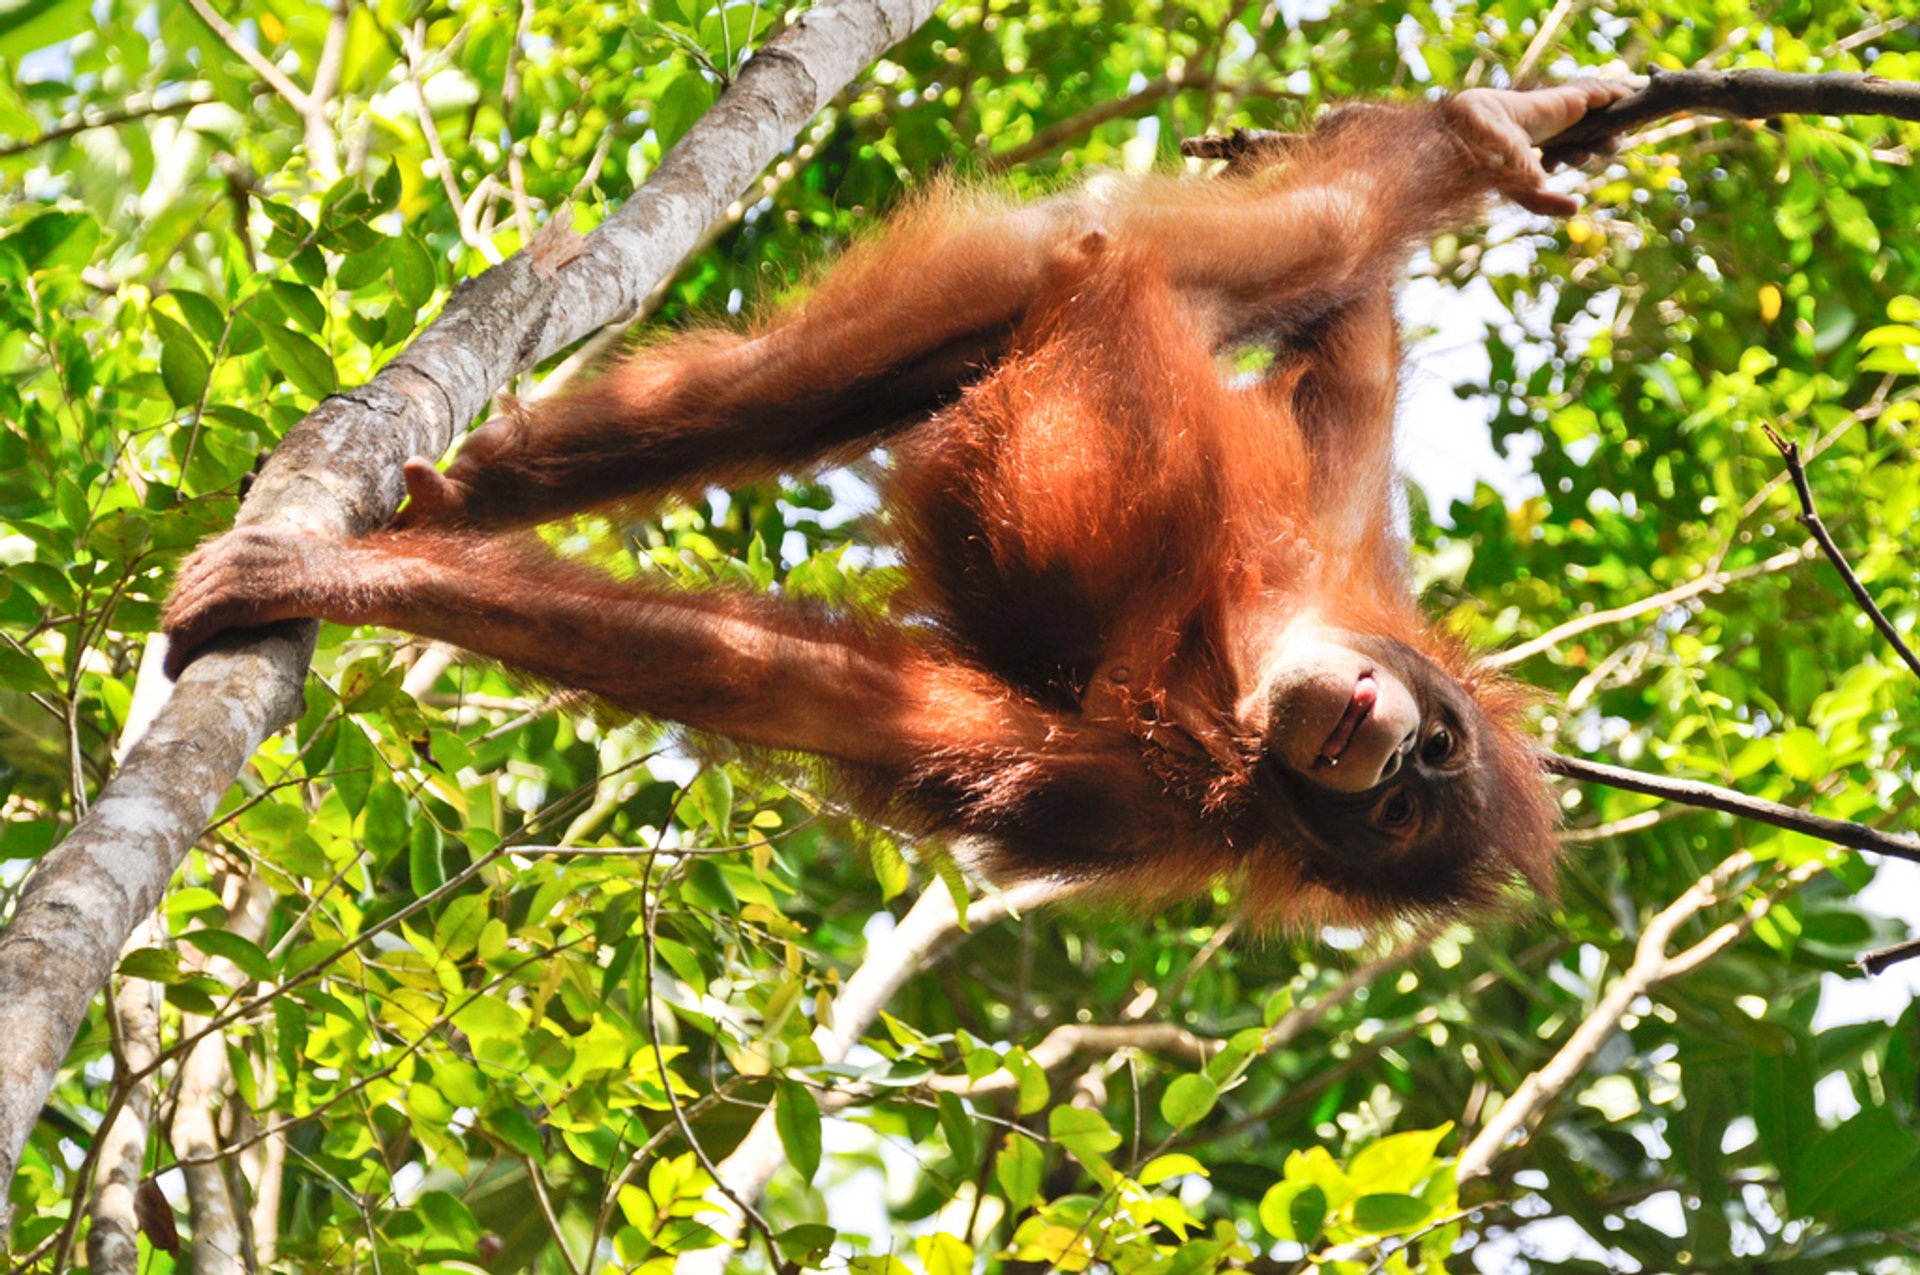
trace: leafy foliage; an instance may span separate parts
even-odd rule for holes
[[[1314,1257],[1336,1270],[1436,1270],[1455,1251],[1485,1267],[1861,1269],[1900,1261],[1920,1220],[1917,1019],[1847,1023],[1819,1010],[1858,953],[1901,933],[1861,901],[1875,867],[1841,856],[1716,959],[1650,991],[1524,1145],[1462,1199],[1451,1160],[1495,1104],[1551,1056],[1628,960],[1644,921],[1736,849],[1759,863],[1677,938],[1692,943],[1827,849],[1802,838],[1593,789],[1564,793],[1574,845],[1558,900],[1457,933],[1361,979],[1350,936],[1226,936],[1231,898],[1138,919],[1062,907],[978,934],[907,983],[847,1061],[826,1064],[814,1035],[871,940],[947,869],[817,804],[803,778],[692,760],[650,725],[602,725],[474,664],[409,680],[423,653],[383,633],[327,630],[301,721],[259,751],[165,901],[165,942],[128,953],[119,974],[161,984],[169,1078],[193,1016],[223,1016],[230,1082],[220,1123],[244,1183],[282,1269],[656,1270],[715,1238],[710,1170],[770,1105],[786,1163],[761,1203],[783,1262],[934,1274],[989,1268],[1195,1272]],[[641,183],[781,14],[756,3],[532,6],[350,5],[322,136],[189,4],[28,2],[1,29],[0,157],[0,886],[6,898],[106,780],[173,567],[196,541],[230,524],[248,471],[320,396],[369,377],[470,276],[570,200],[584,229]],[[1812,118],[1661,127],[1587,183],[1588,211],[1562,225],[1502,218],[1493,239],[1446,239],[1421,268],[1441,297],[1490,303],[1486,371],[1461,382],[1535,483],[1411,511],[1431,603],[1465,639],[1494,648],[1724,572],[1725,585],[1556,639],[1517,668],[1546,691],[1539,727],[1558,746],[1717,781],[1838,816],[1910,826],[1919,728],[1902,720],[1912,686],[1820,561],[1778,556],[1803,542],[1762,422],[1818,446],[1812,477],[1836,535],[1896,625],[1914,633],[1920,262],[1910,124]],[[660,300],[659,322],[721,316],[790,287],[931,173],[953,166],[1038,192],[1086,175],[1174,162],[1178,138],[1228,126],[1300,127],[1328,100],[1492,82],[1538,44],[1542,68],[1767,65],[1920,78],[1920,38],[1892,0],[1833,6],[1634,0],[1603,6],[1491,5],[986,2],[950,6],[843,95]],[[624,551],[625,567],[871,605],[894,585],[858,472],[719,493],[643,524],[568,528]],[[106,1005],[91,1014],[15,1183],[15,1252],[51,1269],[89,1195],[82,1161],[112,1090]],[[305,89],[325,60],[330,10],[300,0],[236,7],[235,38]],[[1054,1028],[1165,1020],[1204,1038],[1204,1063],[1146,1049],[1046,1054]],[[242,877],[271,888],[264,929],[236,904]],[[160,1122],[147,1159],[157,1173],[174,1160]],[[160,1179],[191,1231],[176,1172]]]

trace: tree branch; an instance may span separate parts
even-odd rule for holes
[[[663,160],[648,182],[583,242],[581,256],[556,270],[523,252],[456,290],[437,319],[367,385],[328,397],[283,440],[250,492],[239,520],[357,535],[387,521],[402,495],[401,466],[412,455],[439,455],[508,377],[634,309],[724,209],[842,86],[931,15],[935,0],[822,0],[761,48],[718,102]],[[162,715],[66,840],[43,857],[24,888],[12,922],[0,936],[0,1234],[10,1223],[9,1188],[23,1148],[91,999],[105,982],[124,937],[158,902],[172,873],[232,779],[265,736],[296,717],[318,626],[293,622],[226,637],[186,671]]]
[[[1783,114],[1882,115],[1920,121],[1920,85],[1859,73],[1795,73],[1756,68],[1731,70],[1649,71],[1647,84],[1637,92],[1591,113],[1543,146],[1543,160],[1550,165],[1592,149],[1629,128],[1681,113],[1696,112],[1740,119],[1765,118]],[[1188,157],[1239,160],[1287,141],[1290,135],[1264,130],[1237,129],[1228,134],[1189,138],[1181,144]]]
[[[1550,649],[1566,639],[1592,629],[1659,611],[1702,594],[1718,592],[1729,585],[1796,565],[1811,555],[1808,549],[1782,551],[1764,560],[1738,569],[1714,571],[1675,587],[1620,606],[1578,616],[1520,644],[1488,654],[1483,661],[1488,667],[1503,668]]]
[[[1920,938],[1913,938],[1889,946],[1871,951],[1861,957],[1854,963],[1866,973],[1876,975],[1897,964],[1920,956]]]
[[[1792,831],[1798,831],[1838,845],[1920,863],[1920,839],[1911,834],[1890,832],[1863,824],[1833,819],[1708,783],[1661,776],[1581,758],[1543,751],[1539,754],[1542,767],[1551,774],[1658,797],[1685,805],[1713,810]]]
[[[143,119],[186,113],[196,107],[214,101],[212,96],[193,95],[163,104],[148,101],[140,105],[129,104],[121,109],[88,114],[53,127],[31,138],[0,144],[0,159],[9,158],[94,129],[110,127]]]
[[[123,978],[109,1005],[109,1021],[114,1040],[115,1085],[129,1088],[117,1116],[98,1135],[105,1144],[96,1162],[91,1226],[87,1235],[88,1272],[100,1275],[136,1275],[140,1268],[136,1237],[141,1230],[136,1198],[142,1182],[154,1103],[152,1077],[135,1078],[159,1055],[159,985],[140,978]],[[124,946],[127,952],[160,940],[161,928],[151,918],[135,929]]]
[[[1742,936],[1784,896],[1825,868],[1824,863],[1802,863],[1786,873],[1775,888],[1748,907],[1740,916],[1723,924],[1683,951],[1669,956],[1668,947],[1679,927],[1724,897],[1728,882],[1755,862],[1750,853],[1739,850],[1695,882],[1685,893],[1648,921],[1637,942],[1633,962],[1605,992],[1560,1049],[1546,1064],[1526,1077],[1463,1150],[1455,1169],[1461,1183],[1489,1173],[1493,1160],[1509,1148],[1511,1139],[1524,1140],[1524,1130],[1536,1115],[1576,1079],[1615,1030],[1635,1000],[1657,984],[1692,971]]]
[[[1590,113],[1543,148],[1543,159],[1548,165],[1594,147],[1629,128],[1689,111],[1738,119],[1754,119],[1790,114],[1837,115],[1882,115],[1920,121],[1920,84],[1890,81],[1878,76],[1852,72],[1794,73],[1763,69],[1661,71],[1650,67],[1647,84],[1638,92]]]
[[[1799,520],[1808,530],[1839,574],[1858,605],[1914,674],[1920,677],[1920,660],[1888,619],[1847,561],[1817,512],[1806,469],[1796,443],[1786,440],[1769,425],[1762,425],[1763,432],[1780,452],[1802,509]]]
[[[983,171],[996,174],[1041,157],[1089,133],[1106,123],[1129,116],[1144,107],[1184,92],[1228,91],[1245,96],[1284,98],[1295,96],[1283,90],[1246,82],[1228,82],[1210,74],[1155,77],[1137,90],[1100,102],[1037,131],[1027,140],[1000,152],[980,152]]]

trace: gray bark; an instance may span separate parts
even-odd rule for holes
[[[111,1010],[115,1020],[116,1084],[131,1086],[129,1094],[109,1128],[101,1135],[106,1141],[96,1164],[92,1222],[87,1239],[88,1267],[92,1275],[137,1275],[139,1265],[136,1193],[142,1179],[153,1103],[152,1078],[133,1079],[155,1062],[160,1046],[159,985],[143,979],[123,979],[113,998]],[[150,919],[135,927],[124,948],[129,951],[161,941],[160,927]]]
[[[222,1118],[235,1096],[224,1031],[212,1031],[200,1038],[181,1064],[171,1126],[173,1149],[186,1179],[191,1224],[191,1269],[195,1275],[246,1275],[248,1270],[244,1204],[237,1196],[230,1154],[223,1151]],[[256,875],[230,878],[222,892],[229,911],[227,929],[259,944],[267,935],[273,904],[271,888]],[[249,988],[253,980],[226,958],[211,958],[190,949],[183,952],[183,966],[203,970],[237,992]],[[190,1037],[208,1028],[209,1018],[188,1014],[182,1016],[182,1034]]]
[[[328,397],[285,438],[250,493],[238,520],[354,534],[389,519],[402,494],[401,464],[412,455],[439,455],[508,378],[599,327],[631,314],[800,128],[872,60],[931,16],[936,0],[823,0],[755,53],[729,89],[619,212],[586,237],[580,256],[556,270],[524,252],[455,289],[438,319],[365,386]],[[125,935],[156,906],[169,879],[226,788],[260,741],[296,717],[317,628],[311,622],[294,622],[224,640],[187,670],[167,707],[75,830],[38,865],[0,942],[0,1245],[11,1226],[8,1192],[23,1147],[92,998],[104,985]]]

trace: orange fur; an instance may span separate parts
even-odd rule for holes
[[[862,810],[913,829],[969,839],[990,873],[1071,876],[1136,899],[1168,898],[1228,876],[1259,919],[1352,921],[1487,902],[1515,875],[1546,885],[1554,819],[1517,718],[1521,700],[1420,619],[1392,527],[1392,422],[1398,354],[1389,287],[1409,244],[1473,214],[1492,179],[1435,109],[1345,112],[1274,171],[1245,181],[1131,183],[1107,196],[1016,207],[946,185],[915,202],[884,235],[856,248],[801,301],[744,333],[698,332],[643,349],[579,392],[480,429],[443,477],[417,473],[416,510],[397,530],[344,547],[326,564],[219,579],[217,553],[184,585],[169,625],[190,636],[226,619],[320,612],[440,636],[619,705],[762,748],[813,753],[833,766]],[[913,580],[892,623],[820,614],[778,598],[674,591],[560,563],[511,529],[569,510],[829,460],[885,439],[895,455],[887,493]],[[1446,809],[1446,828],[1394,859],[1371,859],[1344,845],[1270,760],[1242,709],[1280,626],[1304,611],[1404,649],[1416,675],[1464,688],[1478,706],[1474,779]],[[1220,352],[1253,339],[1274,345],[1272,368],[1250,386],[1222,378]]]

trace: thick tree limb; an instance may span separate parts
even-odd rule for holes
[[[1884,115],[1920,121],[1920,84],[1890,81],[1874,75],[1839,72],[1808,74],[1751,68],[1730,70],[1651,71],[1646,86],[1634,94],[1584,117],[1545,147],[1544,158],[1549,164],[1596,146],[1630,128],[1688,111],[1746,120],[1791,114],[1832,115]]]
[[[1788,114],[1845,115],[1875,114],[1920,121],[1920,85],[1857,73],[1794,73],[1755,68],[1728,70],[1651,71],[1642,90],[1591,113],[1543,147],[1544,160],[1551,165],[1597,147],[1628,128],[1691,111],[1746,120]],[[1290,135],[1263,130],[1238,129],[1229,134],[1194,137],[1182,143],[1182,152],[1190,157],[1238,160],[1274,146],[1284,146]]]
[[[1865,825],[1826,817],[1708,783],[1661,776],[1581,758],[1543,752],[1539,755],[1543,768],[1552,774],[1658,797],[1684,805],[1713,810],[1784,829],[1801,832],[1843,846],[1920,862],[1920,839],[1911,834],[1891,832]]]
[[[438,319],[365,386],[328,397],[282,441],[244,505],[239,520],[354,534],[384,523],[401,499],[401,464],[414,455],[439,455],[508,377],[637,308],[645,296],[818,110],[881,52],[914,30],[935,8],[934,0],[823,0],[759,50],[721,99],[672,151],[642,189],[585,240],[580,256],[557,269],[524,252],[455,289]],[[0,1235],[12,1220],[6,1198],[19,1156],[89,1002],[105,982],[123,938],[157,905],[167,882],[233,777],[264,738],[297,715],[317,626],[295,622],[226,639],[187,671],[162,716],[71,835],[39,863],[0,942]]]

